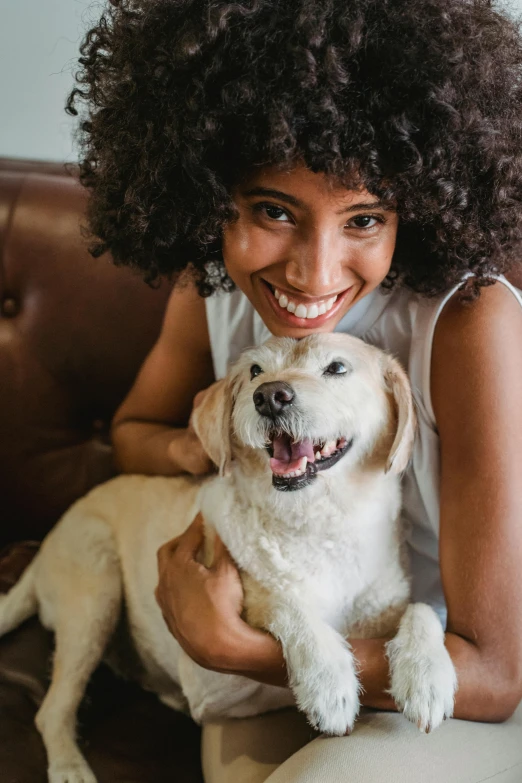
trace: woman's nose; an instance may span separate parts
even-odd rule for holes
[[[347,260],[346,255],[346,243],[337,236],[333,236],[327,232],[318,233],[309,237],[295,248],[286,266],[286,279],[292,287],[310,296],[319,297],[338,292],[344,287],[343,282]]]

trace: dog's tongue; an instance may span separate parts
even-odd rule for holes
[[[275,438],[272,443],[273,449],[273,456],[270,460],[270,466],[272,471],[280,476],[294,471],[299,468],[302,458],[306,456],[309,462],[314,462],[314,454],[313,441],[309,439],[292,443],[289,435],[282,435]]]

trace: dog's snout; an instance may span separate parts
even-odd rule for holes
[[[294,401],[295,394],[291,386],[281,381],[262,383],[254,393],[253,398],[254,404],[256,409],[259,414],[273,419],[282,413],[283,409]]]

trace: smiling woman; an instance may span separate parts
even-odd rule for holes
[[[389,273],[395,248],[398,223],[398,214],[365,190],[353,191],[335,184],[325,174],[314,173],[300,164],[289,172],[265,167],[232,191],[238,217],[224,228],[222,253],[228,275],[246,295],[272,334],[299,338],[310,332],[331,331],[353,305],[380,285]]]
[[[360,337],[398,357],[410,376],[420,426],[411,462],[399,453],[391,467],[404,471],[404,516],[408,522],[413,598],[437,611],[459,683],[453,720],[413,759],[409,735],[398,741],[413,780],[430,780],[432,748],[442,761],[431,780],[475,783],[512,765],[522,765],[522,742],[511,754],[509,737],[520,730],[522,683],[522,590],[519,471],[522,463],[522,299],[502,274],[521,258],[522,246],[522,157],[522,45],[518,27],[488,0],[248,0],[237,4],[218,0],[114,0],[84,44],[77,89],[70,98],[70,111],[84,110],[82,180],[91,189],[90,216],[97,254],[109,248],[116,261],[142,270],[149,281],[164,273],[176,280],[160,337],[113,422],[113,438],[120,469],[134,473],[204,474],[212,465],[193,428],[191,411],[246,347],[261,345],[271,334],[298,339],[314,333],[338,331]],[[248,626],[241,613],[237,571],[223,548],[213,569],[203,569],[197,557],[202,527],[198,521],[179,540],[161,550],[157,596],[169,628],[187,652],[203,666],[278,685],[287,682],[281,648],[271,636]],[[299,487],[302,503],[321,484],[331,460],[350,461],[358,446],[348,432],[331,432],[326,424],[310,438],[271,432],[269,415],[274,406],[291,405],[288,388],[266,388],[257,377],[264,364],[257,355],[249,406],[255,391],[272,454],[272,471],[281,489]],[[355,736],[310,748],[309,774],[285,763],[273,780],[330,780],[328,759],[314,765],[325,749],[341,761],[341,779],[384,781],[402,779],[405,770],[375,747],[370,755],[380,760],[377,772]],[[384,638],[347,640],[358,661],[365,707],[394,710]],[[240,778],[227,767],[226,755],[216,748],[206,767],[207,783]],[[339,372],[344,357],[332,355],[320,373],[331,395],[349,379]],[[487,743],[477,726],[463,721],[508,721]],[[452,751],[453,738],[472,749],[464,777]],[[244,778],[261,782],[268,773],[251,757]],[[396,379],[386,378],[391,396],[401,399]],[[370,713],[368,727],[383,725],[378,713]]]

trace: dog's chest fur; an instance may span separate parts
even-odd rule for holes
[[[402,562],[397,520],[400,498],[398,481],[385,480],[351,493],[348,484],[340,495],[325,491],[290,493],[284,496],[274,491],[251,488],[247,497],[243,483],[233,475],[227,479],[218,479],[205,483],[200,498],[203,515],[210,528],[215,528],[241,570],[245,592],[245,615],[250,624],[265,627],[271,603],[277,596],[294,593],[330,625],[340,631],[346,631],[353,626],[364,626],[367,618],[381,614],[384,602],[388,605],[402,601],[407,590]],[[390,583],[387,595],[375,588],[384,578]]]

